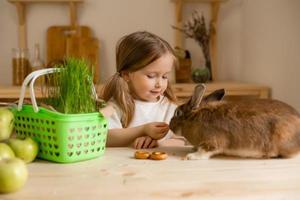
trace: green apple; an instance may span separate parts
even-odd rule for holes
[[[12,132],[14,124],[14,116],[12,112],[12,111],[7,108],[0,108],[0,141],[1,141],[5,140],[9,138]]]
[[[6,159],[15,158],[15,155],[13,151],[8,145],[4,143],[0,143],[0,160]]]
[[[23,187],[27,180],[28,176],[28,170],[26,164],[21,159],[17,158],[13,158],[9,159],[6,159],[0,160],[0,193],[7,193],[14,192],[18,190]]]
[[[34,141],[31,137],[28,137],[24,138],[10,138],[7,143],[11,147],[14,152],[16,157],[21,158],[25,163],[29,163],[33,161],[36,157],[38,153],[38,145],[36,141]]]

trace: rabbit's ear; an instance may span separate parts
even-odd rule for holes
[[[189,104],[189,106],[192,110],[198,108],[204,95],[206,88],[207,87],[203,84],[199,84],[195,87],[193,95],[190,100],[188,104]]]
[[[217,101],[218,101],[222,100],[225,95],[225,91],[224,89],[221,89],[217,90],[213,92],[205,97],[203,99],[204,102]]]

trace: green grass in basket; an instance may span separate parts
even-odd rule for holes
[[[92,80],[93,74],[85,60],[76,58],[67,58],[65,62],[58,66],[54,66],[62,69],[59,73],[55,73],[48,77],[53,86],[48,91],[46,102],[49,105],[53,106],[57,111],[68,114],[88,113],[96,111],[96,102],[92,93],[92,88],[93,82]]]

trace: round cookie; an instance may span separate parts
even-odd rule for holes
[[[136,151],[134,155],[135,158],[138,159],[148,159],[150,157],[150,153],[146,151]]]
[[[158,152],[152,152],[151,156],[150,154],[150,159],[157,160],[163,160],[167,158],[168,157],[167,153],[163,152],[162,152],[156,151]]]

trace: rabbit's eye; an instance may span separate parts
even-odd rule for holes
[[[174,115],[175,117],[179,117],[182,116],[182,111],[180,110],[176,110]]]
[[[178,115],[178,110],[175,110],[174,117],[177,117]]]

